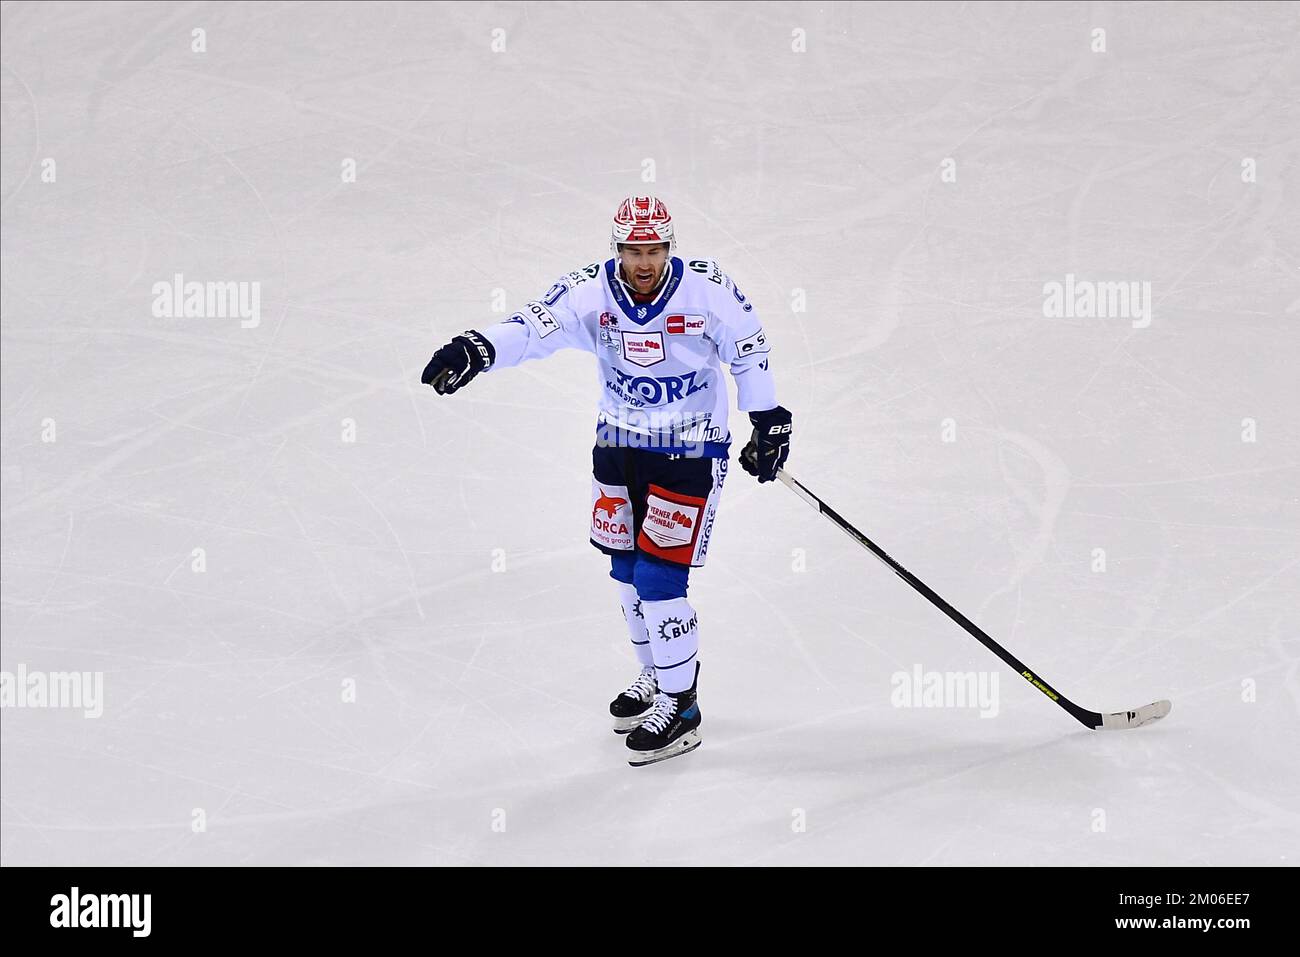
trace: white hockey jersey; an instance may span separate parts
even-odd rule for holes
[[[596,355],[601,395],[596,431],[610,444],[628,444],[652,451],[726,458],[730,436],[727,426],[728,398],[719,363],[726,363],[736,384],[740,411],[763,411],[777,406],[774,381],[769,368],[769,345],[754,307],[714,261],[669,259],[668,277],[651,303],[637,304],[616,276],[614,259],[592,264],[561,277],[540,300],[530,302],[512,316],[482,332],[497,351],[493,370],[549,355],[561,348],[581,348]]]

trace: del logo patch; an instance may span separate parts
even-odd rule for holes
[[[623,356],[627,361],[644,368],[665,360],[663,334],[659,332],[633,332],[625,331],[621,334],[623,345]]]
[[[705,327],[705,317],[701,316],[681,315],[670,315],[665,320],[667,333],[671,335],[686,335],[699,336],[703,335]]]

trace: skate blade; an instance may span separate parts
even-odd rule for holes
[[[700,733],[697,729],[687,733],[667,747],[656,751],[636,752],[634,756],[629,758],[628,762],[631,767],[640,767],[664,761],[676,756],[688,753],[698,748],[702,742]]]
[[[650,711],[648,707],[646,712],[640,715],[624,718],[613,718],[613,727],[614,733],[621,735],[625,735],[636,729],[642,724]]]

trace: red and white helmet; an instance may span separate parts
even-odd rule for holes
[[[629,196],[623,200],[614,215],[611,238],[611,252],[617,261],[619,257],[618,244],[648,244],[668,243],[670,256],[676,247],[672,219],[664,203],[655,196]]]

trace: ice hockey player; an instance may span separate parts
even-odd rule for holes
[[[688,573],[704,564],[727,468],[731,437],[727,427],[728,397],[720,366],[726,364],[735,382],[739,409],[748,413],[754,432],[739,456],[743,468],[761,483],[772,482],[788,456],[792,414],[777,404],[768,342],[753,305],[714,261],[678,259],[672,219],[663,203],[654,196],[626,197],[614,215],[609,259],[566,274],[541,297],[485,331],[468,330],[437,350],[421,376],[440,395],[454,394],[481,372],[514,366],[570,346],[596,354],[601,395],[594,450],[589,540],[608,555],[640,673],[610,705],[615,732],[625,734],[630,765],[643,766],[694,750],[700,743],[701,714],[697,698],[699,623],[687,596]]]

